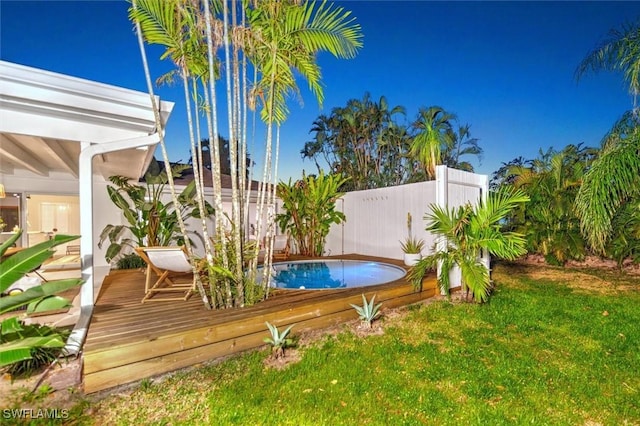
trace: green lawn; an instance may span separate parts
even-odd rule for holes
[[[564,270],[544,267],[497,266],[493,276],[498,288],[486,305],[440,302],[410,308],[405,316],[386,322],[384,335],[360,338],[349,332],[327,337],[302,349],[302,360],[281,370],[266,369],[262,363],[268,352],[256,352],[215,365],[171,377],[159,383],[144,382],[136,391],[90,403],[81,422],[101,424],[269,424],[279,425],[398,424],[489,424],[616,425],[640,423],[640,278],[630,278],[614,272]]]

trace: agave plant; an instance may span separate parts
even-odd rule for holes
[[[285,329],[281,334],[278,329],[275,325],[270,324],[269,322],[265,322],[266,325],[271,333],[271,337],[265,337],[264,342],[270,345],[275,358],[279,358],[284,356],[284,350],[288,347],[293,346],[293,340],[287,337],[291,330],[294,325],[291,325]]]
[[[420,254],[424,247],[424,240],[414,237],[407,237],[404,241],[400,241],[401,247],[404,253],[409,254]]]
[[[0,322],[0,367],[13,364],[31,359],[33,354],[38,350],[44,348],[63,348],[65,344],[62,334],[55,329],[51,329],[46,333],[32,333],[33,326],[25,326],[18,316],[11,316]],[[42,262],[52,256],[54,251],[50,248],[80,238],[76,236],[56,235],[52,239],[20,251],[10,256],[4,256],[8,248],[12,246],[18,239],[23,232],[19,231],[8,240],[0,246],[0,294],[6,293],[14,283],[31,271],[38,267]],[[4,313],[26,306],[28,314],[45,312],[51,310],[63,309],[70,306],[69,300],[55,295],[82,284],[82,279],[64,279],[44,283],[19,293],[0,297],[0,314]]]
[[[380,309],[383,303],[379,303],[376,305],[374,305],[375,296],[374,294],[369,302],[367,300],[364,294],[362,294],[363,306],[359,306],[352,304],[351,305],[356,311],[363,322],[367,324],[369,328],[372,328],[372,324],[375,319],[381,315]]]

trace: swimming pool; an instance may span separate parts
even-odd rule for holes
[[[406,271],[402,268],[381,262],[331,259],[332,260],[310,260],[273,263],[272,268],[272,286],[285,289],[307,289],[311,290],[334,289],[361,287],[381,284],[397,280],[406,276]],[[260,281],[262,275],[259,270],[258,276]]]

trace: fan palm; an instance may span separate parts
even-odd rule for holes
[[[450,286],[450,273],[456,266],[460,268],[462,285],[471,291],[476,301],[483,302],[488,299],[491,287],[488,265],[483,264],[480,257],[483,250],[498,258],[512,260],[526,253],[526,240],[522,234],[502,231],[501,225],[504,220],[519,204],[529,201],[529,197],[520,190],[503,188],[489,195],[486,201],[480,201],[475,207],[468,204],[455,208],[432,205],[431,212],[424,217],[428,222],[427,230],[436,235],[447,246],[442,250],[434,249],[434,253],[421,259],[410,271],[409,278],[415,286],[419,286],[423,277],[428,270],[440,267],[438,279],[442,291],[447,292]]]

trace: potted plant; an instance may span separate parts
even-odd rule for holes
[[[404,263],[408,266],[412,266],[416,264],[422,257],[422,251],[424,247],[424,241],[421,239],[412,236],[412,217],[409,212],[407,215],[407,224],[408,236],[404,241],[400,241],[401,247],[404,253]]]

